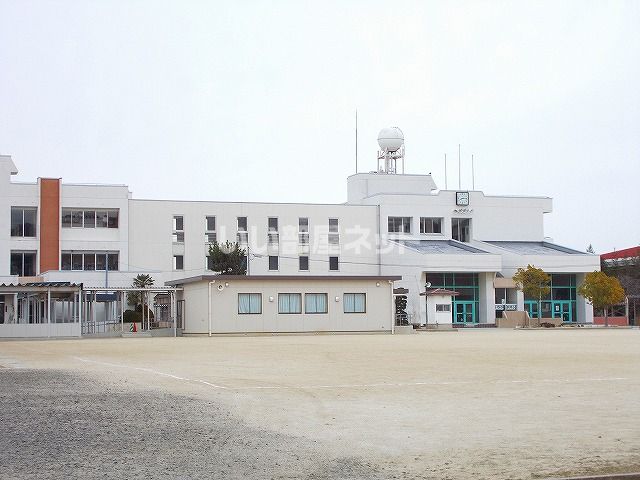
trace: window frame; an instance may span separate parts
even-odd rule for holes
[[[278,314],[287,315],[297,315],[302,314],[303,309],[302,304],[303,299],[301,293],[291,293],[285,292],[283,293],[278,293]],[[300,307],[299,311],[289,311],[285,312],[280,310],[280,297],[285,295],[288,296],[297,296],[299,299],[299,303]],[[290,301],[289,304],[290,306]]]
[[[184,255],[173,255],[173,271],[184,271]],[[178,260],[179,258],[182,264],[181,268],[178,268]]]
[[[328,314],[328,293],[316,292],[305,292],[304,297],[304,312],[305,314],[314,315],[318,314],[320,315],[324,314]],[[311,312],[307,310],[307,298],[309,295],[318,296],[324,296],[326,301],[325,302],[325,311],[313,311]]]
[[[268,271],[279,271],[279,256],[277,255],[268,255]],[[271,268],[272,267],[271,262],[275,257],[276,267],[275,269]]]
[[[298,270],[301,271],[310,271],[310,263],[309,256],[307,255],[300,255],[299,257],[299,261]],[[306,269],[302,269],[301,266],[302,266],[301,263],[303,258],[306,258]]]
[[[250,292],[239,292],[237,295],[237,309],[238,315],[261,315],[263,311],[262,304],[263,306],[262,297],[262,293]],[[240,299],[241,295],[245,295],[252,296],[259,296],[259,311],[255,312],[251,311],[246,312],[240,312]],[[251,310],[251,300],[249,300],[249,309]]]
[[[38,252],[29,250],[10,250],[9,255],[10,255],[9,264],[9,272],[11,276],[28,277],[37,275],[38,271]],[[28,255],[33,256],[33,262],[32,266],[33,270],[33,274],[26,274],[25,269],[25,256]],[[20,255],[20,273],[13,273],[12,266],[13,268],[13,257],[16,255]]]
[[[412,227],[413,217],[399,216],[387,216],[387,233],[400,234],[412,234]],[[393,222],[394,230],[391,229]],[[395,229],[399,227],[399,230]]]
[[[217,221],[216,216],[212,215],[205,215],[205,243],[210,244],[217,242]],[[213,221],[213,229],[209,228],[210,224],[209,222],[211,218]]]
[[[9,226],[11,238],[37,238],[38,222],[38,213],[37,215],[38,207],[11,206],[10,213],[10,222]],[[26,223],[25,219],[27,211],[33,214],[33,221],[32,225],[33,231],[33,235],[29,235],[25,234],[25,227]],[[14,215],[14,211],[15,213],[19,212],[21,217],[20,226],[20,234],[14,235],[14,229],[13,225]]]
[[[367,314],[367,297],[366,293],[362,292],[347,292],[342,294],[343,313],[348,314]],[[364,310],[360,311],[361,310],[355,310],[355,296],[364,296]],[[346,305],[345,298],[349,295],[354,296],[354,311],[346,311]]]
[[[330,255],[329,258],[328,263],[329,261],[329,271],[340,271],[340,261],[339,256],[335,255]],[[335,260],[336,264],[336,268],[332,268],[332,259],[337,259]]]
[[[442,229],[444,222],[444,217],[420,217],[420,234],[427,235],[442,235]],[[438,220],[439,231],[434,231],[434,220]],[[431,231],[426,231],[427,221],[430,221]]]

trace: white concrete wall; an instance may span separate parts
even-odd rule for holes
[[[53,323],[51,324],[0,324],[0,338],[36,338],[59,337],[80,337],[80,323]]]
[[[62,183],[61,188],[61,208],[96,209],[119,209],[119,225],[117,229],[109,228],[60,228],[60,251],[119,251],[119,270],[124,271],[129,270],[128,260],[129,238],[129,194],[128,187],[121,185],[96,185],[66,184]]]
[[[377,274],[376,233],[376,208],[367,206],[209,202],[198,202],[131,200],[130,205],[130,268],[141,271],[159,271],[162,281],[194,276],[209,272],[205,270],[208,251],[205,236],[205,216],[215,216],[218,242],[236,241],[237,227],[237,217],[246,216],[248,220],[250,260],[249,269],[251,275],[287,274],[316,275],[368,275]],[[173,245],[172,240],[173,215],[184,216],[185,245]],[[267,246],[267,223],[269,217],[278,217],[280,240],[279,247]],[[298,246],[298,217],[309,217],[310,245],[305,248]],[[328,245],[327,239],[329,218],[339,218],[340,244],[336,246]],[[173,271],[173,254],[184,254],[184,271]],[[298,255],[310,256],[310,268],[308,272],[299,272]],[[268,255],[279,255],[279,271],[273,272],[268,270]],[[340,271],[330,271],[328,260],[330,255],[337,255],[340,260]]]
[[[373,331],[390,332],[392,323],[392,285],[387,281],[363,280],[277,280],[270,281],[228,280],[229,285],[220,291],[217,287],[218,283],[213,286],[211,302],[212,314],[212,329],[214,333],[271,332],[342,332]],[[204,281],[184,285],[185,313],[185,333],[208,333],[208,282]],[[278,293],[302,293],[303,314],[278,314]],[[262,314],[238,314],[238,293],[262,293]],[[328,293],[328,314],[304,314],[304,293]],[[366,313],[343,313],[343,297],[343,293],[366,293]]]

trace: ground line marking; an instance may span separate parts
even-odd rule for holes
[[[215,384],[204,380],[184,377],[144,367],[138,367],[127,365],[88,359],[75,356],[71,358],[84,362],[119,368],[126,368],[193,383],[198,383],[218,389],[231,390],[262,390],[303,389],[360,388],[389,387],[418,386],[438,386],[457,385],[480,384],[484,383],[497,384],[560,383],[569,383],[615,381],[623,381],[630,379],[625,377],[584,378],[566,379],[499,380],[481,381],[451,381],[429,382],[405,382],[387,383],[355,384],[303,385],[290,385],[292,386],[281,385],[247,386],[231,387]]]

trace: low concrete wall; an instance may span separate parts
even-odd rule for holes
[[[53,323],[51,324],[0,324],[0,338],[38,338],[61,337],[80,337],[80,323]]]

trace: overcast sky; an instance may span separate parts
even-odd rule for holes
[[[471,153],[475,158],[475,188],[489,194],[551,196],[554,200],[554,212],[546,216],[545,230],[555,242],[582,250],[591,242],[598,252],[640,245],[640,1],[515,2],[279,1],[188,2],[132,1],[0,1],[0,153],[12,155],[20,171],[17,180],[32,181],[39,176],[62,177],[65,182],[128,184],[135,198],[315,202],[330,203],[346,201],[346,176],[354,172],[354,110],[359,111],[359,172],[376,169],[377,131],[386,126],[400,126],[406,135],[407,173],[432,173],[439,188],[444,188],[444,153],[449,155],[448,188],[457,188],[457,145],[462,144],[462,187],[471,188]]]

